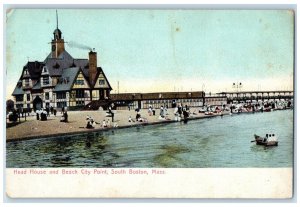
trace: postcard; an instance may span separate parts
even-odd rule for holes
[[[6,194],[11,198],[226,198],[289,199],[293,197],[294,137],[294,50],[295,14],[293,10],[240,10],[160,9],[29,9],[13,8],[6,11],[6,117]]]

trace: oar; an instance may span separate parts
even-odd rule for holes
[[[257,140],[253,140],[250,142],[255,142]]]

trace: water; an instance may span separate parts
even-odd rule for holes
[[[7,167],[112,167],[139,167],[188,168],[251,167],[292,167],[293,163],[293,110],[285,110],[266,113],[244,114],[189,121],[188,124],[176,123],[139,127],[103,132],[92,133],[73,136],[41,139],[12,142],[7,143]],[[255,145],[249,141],[254,140],[254,134],[263,135],[269,132],[275,133],[279,140],[279,147],[267,147]]]

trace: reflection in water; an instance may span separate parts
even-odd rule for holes
[[[111,131],[86,133],[61,137],[11,142],[7,143],[7,167],[185,167],[190,168],[213,167],[291,167],[293,155],[293,111],[276,111],[269,113],[242,114],[234,116],[227,116],[189,121],[188,124],[176,123],[164,125],[142,126],[134,128],[130,128]],[[266,148],[250,142],[253,138],[253,134],[263,135],[268,132],[275,133],[279,138],[279,146]]]

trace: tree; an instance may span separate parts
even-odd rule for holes
[[[6,110],[7,112],[12,111],[13,111],[14,107],[14,101],[10,99],[6,101]]]

